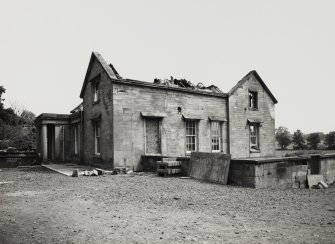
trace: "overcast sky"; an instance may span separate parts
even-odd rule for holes
[[[185,78],[196,84],[200,81],[206,85],[215,84],[226,93],[248,72],[255,69],[263,79],[279,102],[276,107],[276,126],[287,126],[291,132],[299,128],[306,133],[316,131],[328,132],[335,129],[334,63],[335,55],[335,1],[282,1],[256,0],[234,1],[158,0],[146,1],[142,0],[134,1],[59,1],[14,1],[0,1],[0,84],[6,88],[5,101],[7,106],[12,102],[23,106],[37,115],[44,112],[55,113],[67,113],[81,102],[79,95],[92,51],[99,51],[107,62],[111,62],[123,77],[152,82],[154,78]]]

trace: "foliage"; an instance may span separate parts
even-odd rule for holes
[[[325,144],[327,145],[328,149],[335,149],[335,131],[331,131],[333,132],[329,132],[325,137]]]
[[[320,136],[318,132],[314,132],[316,133],[312,133],[308,135],[307,139],[307,143],[310,149],[317,149],[320,142],[321,141]]]
[[[34,123],[35,115],[31,112],[27,110],[23,110],[23,111],[20,115],[16,114],[12,108],[4,108],[3,100],[2,96],[6,90],[0,85],[0,149],[6,149],[9,147],[13,147],[17,149],[24,150],[31,150],[35,148],[36,142],[36,129]]]
[[[292,141],[294,145],[294,149],[306,149],[306,143],[302,133],[301,130],[298,129],[296,132],[294,132],[292,139]]]
[[[34,121],[36,117],[35,114],[30,111],[26,110],[22,110],[24,111],[20,114],[20,118],[21,118],[23,124],[28,125],[33,125]]]
[[[286,127],[281,126],[277,129],[276,130],[276,139],[281,148],[282,149],[286,149],[287,146],[290,145],[291,141],[291,137],[290,133]]]

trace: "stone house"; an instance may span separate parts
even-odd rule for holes
[[[187,158],[192,151],[229,153],[234,158],[265,157],[275,155],[275,109],[276,99],[256,71],[251,71],[227,93],[222,92],[214,86],[206,87],[201,85],[193,86],[183,80],[172,79],[163,81],[159,80],[152,83],[122,78],[111,64],[107,64],[99,53],[93,51],[79,97],[84,101],[69,114],[52,114],[44,113],[38,116],[36,120],[38,137],[37,148],[43,160],[76,161],[86,164],[92,164],[103,165],[112,167],[123,166],[141,170],[143,166],[142,161],[144,157],[154,157],[158,158],[170,156]]]

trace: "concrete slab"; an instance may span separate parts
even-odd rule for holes
[[[46,163],[48,164],[42,164],[42,166],[49,169],[67,176],[72,176],[72,174],[74,170],[78,169],[79,172],[87,170],[90,171],[96,168],[93,167],[84,165],[80,165],[72,163],[60,164],[50,163]]]

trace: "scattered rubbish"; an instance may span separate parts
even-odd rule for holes
[[[7,184],[11,184],[15,182],[13,181],[2,181],[1,180],[0,185]]]
[[[316,175],[307,175],[307,182],[310,189],[313,187],[313,188],[318,185],[319,182],[322,181],[324,182],[324,176],[322,175],[318,175],[314,174]]]
[[[322,181],[318,182],[318,185],[322,186],[322,188],[327,189],[328,187],[327,183],[323,182],[325,181]]]
[[[115,174],[126,174],[130,169],[126,167],[116,167],[112,170],[116,172]]]
[[[190,179],[192,177],[180,177],[180,179]]]
[[[77,169],[73,171],[72,176],[73,177],[78,177],[79,175],[79,170]]]
[[[2,172],[1,168],[0,171],[1,172]]]
[[[85,170],[83,174],[85,176],[98,176],[98,171],[97,170],[93,170],[91,171]]]
[[[102,169],[97,168],[95,169],[98,173],[98,175],[104,175],[105,171]]]
[[[104,173],[106,175],[117,175],[117,171],[115,170],[105,170]]]
[[[133,170],[129,170],[129,172],[128,170],[126,174],[129,176],[132,176],[132,178],[135,174]]]
[[[174,200],[180,200],[182,198],[180,197],[174,197]]]
[[[97,170],[94,170],[92,171],[90,176],[98,176],[99,175]]]

